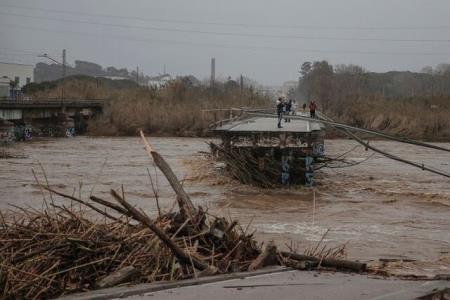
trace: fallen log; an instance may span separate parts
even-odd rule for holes
[[[131,266],[127,266],[127,267],[122,268],[104,278],[97,283],[97,287],[100,288],[106,288],[116,286],[116,285],[128,282],[139,275],[140,273],[135,267]]]
[[[139,131],[146,150],[147,154],[152,158],[156,165],[163,173],[176,193],[177,195],[177,200],[181,212],[187,211],[189,217],[195,216],[195,208],[189,196],[185,191],[180,183],[180,182],[168,164],[160,154],[153,150],[153,149],[146,138],[142,131]]]
[[[90,196],[90,200],[91,200],[97,203],[112,209],[120,213],[129,217],[131,217],[127,210],[124,209],[120,206],[95,196]]]
[[[267,244],[267,245],[263,251],[250,265],[248,269],[248,271],[253,271],[261,268],[267,266],[274,265],[278,264],[277,255],[277,249],[273,241],[272,241]]]
[[[342,260],[327,258],[322,259],[319,257],[310,256],[299,254],[287,252],[281,252],[280,254],[284,257],[295,260],[301,261],[305,261],[320,262],[320,265],[324,267],[328,267],[347,270],[358,272],[362,272],[366,271],[366,264],[364,263],[353,261]]]
[[[179,247],[176,244],[165,232],[156,225],[154,223],[151,219],[140,212],[119,195],[115,190],[111,190],[112,195],[133,217],[141,223],[146,226],[154,232],[166,245],[174,254],[180,261],[186,264],[190,264],[191,260],[195,268],[202,270],[208,269],[209,265],[200,260],[195,257],[191,256],[185,252]]]

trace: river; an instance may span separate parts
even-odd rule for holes
[[[292,245],[301,249],[317,243],[328,230],[323,240],[331,246],[345,243],[349,258],[357,259],[400,258],[423,260],[435,260],[450,252],[450,180],[376,155],[363,163],[349,168],[323,169],[318,172],[318,185],[313,189],[307,188],[264,190],[241,185],[219,174],[211,162],[200,151],[209,151],[204,139],[190,138],[152,138],[151,143],[168,161],[184,184],[195,204],[208,208],[211,213],[217,213],[238,220],[244,225],[250,224],[249,230],[256,230],[256,236],[260,241],[273,239],[281,245]],[[157,213],[156,203],[147,172],[147,167],[158,185],[160,203],[164,210],[170,209],[175,199],[173,191],[160,173],[155,177],[155,171],[138,138],[101,138],[78,137],[70,139],[37,140],[30,143],[18,143],[7,150],[19,158],[0,159],[0,208],[4,210],[13,209],[11,205],[41,207],[43,196],[37,185],[32,172],[32,168],[41,182],[45,181],[43,169],[51,185],[64,192],[86,198],[91,194],[108,199],[110,189],[120,189],[122,184],[128,199],[152,215]],[[450,172],[450,157],[448,153],[385,141],[373,141],[371,144],[394,154]],[[347,140],[326,140],[326,153],[331,156],[336,156],[354,148],[355,142]],[[360,162],[372,154],[359,147],[345,156],[349,159]],[[440,144],[449,148],[450,144]]]

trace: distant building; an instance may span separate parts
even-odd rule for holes
[[[171,81],[174,79],[168,74],[164,74],[162,75],[151,77],[149,78],[148,85],[150,87],[154,87],[158,88],[166,85]]]
[[[4,78],[0,77],[0,98],[6,98],[10,96],[10,79],[6,78]]]
[[[191,75],[186,75],[188,76],[177,76],[176,79],[182,81],[186,84],[190,86],[195,87],[200,86],[201,84],[200,80],[198,80],[195,76]]]
[[[112,80],[130,80],[130,78],[129,77],[115,76],[100,76],[100,77]]]
[[[280,89],[281,94],[286,97],[289,95],[290,90],[294,89],[295,90],[298,86],[298,81],[287,81],[285,82],[284,82]]]
[[[15,88],[20,89],[25,85],[29,83],[34,82],[34,65],[29,65],[12,63],[0,62],[0,78],[7,79],[15,83]]]

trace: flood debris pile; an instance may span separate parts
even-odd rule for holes
[[[211,215],[200,207],[195,207],[171,169],[162,157],[154,151],[142,135],[148,153],[166,177],[177,195],[178,212],[161,212],[158,207],[157,217],[153,219],[141,210],[134,207],[127,199],[123,187],[120,193],[111,189],[111,200],[91,196],[89,201],[65,194],[46,185],[40,185],[42,191],[47,190],[51,196],[42,210],[20,208],[13,214],[0,213],[0,299],[36,298],[51,298],[70,293],[114,286],[121,284],[185,279],[231,272],[255,270],[265,266],[282,264],[299,269],[309,269],[321,266],[361,271],[365,268],[364,264],[356,263],[352,264],[333,259],[330,250],[325,256],[319,257],[278,251],[274,243],[268,243],[263,249],[254,239],[253,234],[242,228],[238,222]],[[70,205],[61,203],[59,198],[70,199]]]
[[[121,206],[111,202],[99,209],[111,208],[117,206],[117,211],[102,214],[104,219],[92,219],[92,214],[76,206],[66,207],[52,203],[43,211],[28,210],[23,209],[19,216],[17,212],[12,216],[3,216],[1,224],[0,238],[2,242],[0,254],[0,298],[48,298],[72,292],[112,286],[125,282],[149,282],[165,280],[179,280],[192,277],[247,270],[251,263],[260,254],[260,249],[251,234],[245,234],[236,222],[230,223],[224,219],[210,216],[200,208],[191,217],[180,213],[165,213],[153,220],[133,207],[121,196],[112,191],[113,197],[122,202]],[[97,204],[103,201],[97,198]]]
[[[209,144],[211,151],[215,158],[225,163],[225,171],[231,178],[235,179],[244,184],[268,188],[275,188],[278,184],[273,178],[281,179],[281,169],[278,163],[274,160],[270,158],[259,158],[259,159],[247,151],[228,151],[221,145],[210,142]]]

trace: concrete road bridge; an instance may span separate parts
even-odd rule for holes
[[[218,157],[223,159],[235,178],[246,184],[260,185],[264,187],[280,183],[284,185],[296,184],[314,185],[314,165],[318,158],[324,155],[324,142],[325,128],[323,124],[313,119],[303,120],[291,119],[289,115],[283,118],[282,128],[277,128],[277,118],[244,115],[232,118],[223,121],[219,121],[214,130],[216,136],[222,138],[222,145],[212,148]],[[306,117],[306,113],[300,112],[296,115]]]
[[[96,100],[44,99],[22,100],[5,99],[0,101],[0,141],[15,139],[24,139],[31,138],[32,135],[53,136],[68,136],[85,131],[87,122],[103,111],[104,104],[104,100]]]

